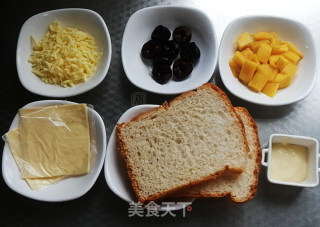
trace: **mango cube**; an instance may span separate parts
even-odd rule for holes
[[[282,41],[276,36],[275,36],[271,38],[270,41],[270,42],[272,46],[277,45],[282,43]]]
[[[289,50],[290,51],[285,52],[283,55],[284,57],[294,64],[297,64],[300,59],[300,56],[299,56],[295,53]]]
[[[285,57],[281,56],[280,56],[275,64],[277,69],[280,71],[282,71],[283,68],[288,64],[289,64],[289,62]]]
[[[298,69],[298,67],[294,64],[289,62],[281,71],[281,73],[287,75],[291,78],[293,78]]]
[[[239,79],[246,85],[247,85],[253,76],[258,66],[258,64],[254,62],[249,60],[245,60],[245,61],[242,67],[239,75]]]
[[[255,53],[256,53],[258,49],[263,43],[265,44],[269,44],[271,43],[267,40],[258,40],[260,41],[255,41],[250,44],[249,46],[251,50]]]
[[[237,64],[234,60],[231,60],[229,63],[229,65],[233,75],[234,75],[237,79],[239,75],[241,70],[241,66]]]
[[[289,50],[288,46],[285,44],[276,44],[272,46],[272,55],[276,54],[280,54],[284,53]]]
[[[273,67],[274,68],[276,68],[276,63],[278,60],[280,56],[281,55],[271,55],[269,59],[269,65]]]
[[[269,75],[267,75],[261,72],[262,71],[257,71],[254,75],[253,77],[248,84],[248,87],[257,92],[260,92],[265,85],[268,81],[269,79]]]
[[[284,42],[288,47],[290,51],[294,52],[296,54],[301,58],[302,58],[305,56],[295,47],[296,46],[289,41],[285,41],[287,42]]]
[[[257,71],[259,71],[268,76],[268,80],[271,81],[273,81],[274,80],[276,75],[277,75],[277,70],[270,66],[271,65],[266,64],[262,64],[258,67]]]
[[[274,37],[274,34],[273,34],[269,32],[258,32],[254,34],[254,38],[257,40],[269,40]]]
[[[269,44],[265,43],[262,43],[259,47],[256,53],[257,57],[259,61],[259,62],[263,63],[267,63],[270,56],[271,56],[272,48]]]
[[[241,51],[241,52],[247,59],[251,59],[255,54],[254,53],[250,48],[247,48]]]
[[[248,60],[250,60],[254,62],[259,64],[260,66],[260,63],[258,59],[256,54],[255,54]]]
[[[262,92],[268,96],[270,97],[274,97],[275,96],[277,92],[279,87],[279,83],[275,82],[267,82],[265,86],[263,87]]]
[[[280,83],[279,84],[279,88],[277,89],[280,89],[285,88],[289,86],[291,82],[291,77],[288,75],[282,73],[278,73],[275,78],[274,82]]]
[[[251,43],[253,42],[253,37],[250,33],[246,32],[243,33],[238,37],[237,42],[238,50],[242,51],[244,49]]]
[[[236,51],[233,56],[232,60],[240,66],[242,66],[246,58],[241,52],[237,51]]]

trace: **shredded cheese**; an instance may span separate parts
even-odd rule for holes
[[[99,52],[94,39],[90,34],[73,28],[63,26],[57,21],[53,21],[49,26],[49,28],[43,39],[38,42],[31,35],[31,41],[33,50],[28,60],[32,65],[32,72],[40,78],[43,82],[56,85],[59,85],[63,87],[70,87],[86,81],[92,76],[101,57],[102,52]]]

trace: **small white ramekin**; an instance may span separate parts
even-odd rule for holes
[[[319,178],[318,173],[320,172],[320,168],[318,167],[319,157],[320,157],[319,150],[319,145],[317,140],[313,138],[309,137],[281,134],[271,134],[269,141],[269,148],[263,149],[262,154],[262,159],[261,164],[267,167],[267,179],[272,183],[286,185],[304,187],[316,187],[319,183]],[[285,143],[290,144],[301,145],[307,147],[308,151],[308,174],[305,180],[301,182],[295,183],[297,182],[290,182],[272,179],[270,175],[270,167],[272,163],[272,143]],[[267,161],[266,159],[267,156]]]

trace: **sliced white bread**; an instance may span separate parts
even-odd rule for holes
[[[204,84],[195,91],[186,92],[169,103],[165,103],[161,106],[136,117],[129,122],[118,124],[116,130],[118,147],[125,162],[130,179],[138,200],[143,203],[148,201],[160,199],[179,190],[217,177],[227,170],[234,173],[243,173],[245,165],[245,157],[249,150],[245,137],[244,127],[225,93],[213,84]]]
[[[216,179],[208,181],[181,191],[175,194],[183,197],[187,196],[188,197],[221,197],[229,195],[231,199],[235,202],[240,203],[245,202],[251,199],[255,194],[257,189],[259,173],[260,169],[261,153],[261,148],[258,133],[257,127],[249,112],[245,108],[241,107],[235,107],[236,112],[244,124],[246,137],[249,147],[250,151],[247,156],[247,160],[246,169],[244,173],[240,174],[233,174],[229,172],[226,172]]]

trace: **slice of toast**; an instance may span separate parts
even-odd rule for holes
[[[221,197],[229,195],[231,199],[235,202],[240,203],[245,202],[251,199],[255,194],[257,189],[261,158],[261,148],[258,133],[257,127],[249,112],[245,108],[241,107],[235,107],[236,112],[244,124],[246,137],[249,147],[250,151],[247,156],[247,160],[246,169],[244,173],[240,174],[233,174],[227,171],[218,178],[214,180],[210,180],[203,183],[178,192],[175,194],[183,197],[195,197],[199,198],[204,197]]]
[[[129,122],[118,124],[116,130],[118,147],[125,162],[132,185],[138,199],[142,203],[163,198],[179,190],[217,177],[227,170],[234,173],[243,173],[245,165],[245,157],[249,150],[245,136],[244,128],[226,94],[216,86],[208,83],[201,86],[197,90],[184,93],[170,102],[136,117]]]

